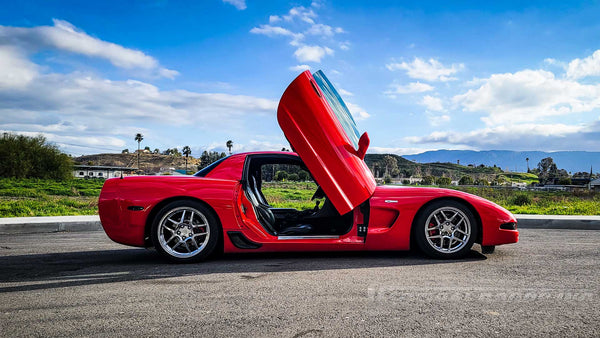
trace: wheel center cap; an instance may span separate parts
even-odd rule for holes
[[[181,237],[185,239],[191,236],[193,232],[192,231],[192,227],[188,224],[186,224],[182,223],[178,225],[177,230]]]

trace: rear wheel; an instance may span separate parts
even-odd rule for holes
[[[163,207],[156,216],[153,223],[151,231],[151,235],[154,246],[158,252],[176,262],[193,262],[203,260],[214,251],[221,233],[219,223],[213,212],[199,202],[186,200],[172,202]]]
[[[464,257],[470,250],[477,236],[478,228],[474,215],[465,205],[459,202],[451,200],[441,200],[433,203],[426,207],[418,216],[414,225],[414,232],[415,240],[421,251],[430,256],[435,258],[454,259]]]

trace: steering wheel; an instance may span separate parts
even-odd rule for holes
[[[324,198],[325,196],[324,192],[321,186],[319,186],[317,190],[315,192],[311,198],[311,201],[317,199]]]

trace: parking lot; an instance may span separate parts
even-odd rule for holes
[[[456,261],[432,260],[410,252],[225,255],[199,264],[176,265],[165,262],[155,251],[127,247],[111,242],[102,231],[0,236],[0,330],[2,336],[95,336],[118,335],[154,336],[192,335],[203,336],[267,336],[302,337],[328,336],[451,336],[462,334],[481,336],[565,336],[569,335],[596,336],[600,328],[600,261],[600,231],[522,229],[519,244],[498,247],[495,254],[484,257],[476,246],[467,259]]]

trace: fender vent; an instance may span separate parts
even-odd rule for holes
[[[256,249],[261,248],[262,244],[254,242],[245,237],[241,232],[237,231],[228,231],[227,233],[230,240],[234,246],[240,249]]]

